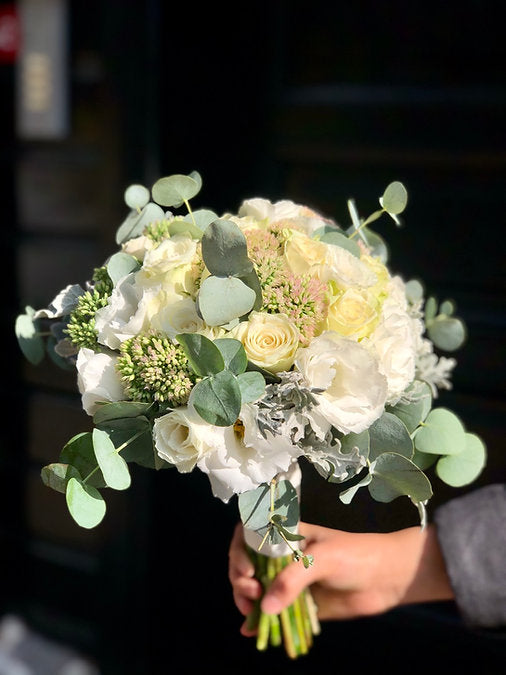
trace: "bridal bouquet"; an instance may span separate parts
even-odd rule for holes
[[[306,567],[314,562],[304,552],[303,538],[298,534],[301,464],[304,459],[326,481],[344,485],[337,496],[347,504],[361,487],[380,503],[403,496],[418,509],[422,525],[432,488],[425,471],[434,464],[437,477],[454,487],[472,482],[483,468],[486,452],[483,444],[450,409],[433,405],[439,389],[450,388],[455,359],[439,355],[458,349],[467,335],[451,301],[424,297],[424,286],[416,280],[406,282],[390,271],[386,241],[369,226],[385,213],[397,223],[408,202],[403,183],[390,183],[379,200],[380,208],[363,220],[353,200],[348,200],[349,222],[345,227],[301,205],[286,200],[273,203],[261,197],[244,201],[237,212],[219,215],[206,208],[194,210],[189,204],[202,188],[198,172],[160,178],[150,190],[141,185],[131,185],[124,194],[129,212],[117,231],[115,252],[84,283],[67,285],[45,309],[26,308],[16,321],[16,332],[23,354],[36,365],[48,354],[61,366],[75,368],[84,411],[93,419],[92,429],[68,440],[57,461],[41,469],[43,482],[64,495],[71,515],[83,528],[95,528],[106,515],[106,489],[125,490],[131,485],[129,462],[155,469],[175,467],[181,474],[198,469],[208,475],[213,495],[226,503],[235,496],[249,551],[254,559],[258,577],[266,586],[293,557]],[[307,652],[320,628],[309,590],[279,616],[255,615],[258,649],[283,643],[290,658]]]

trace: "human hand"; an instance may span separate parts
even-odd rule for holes
[[[265,613],[277,614],[294,601],[304,587],[311,586],[311,592],[318,608],[318,615],[321,620],[346,619],[382,613],[394,607],[405,604],[452,599],[453,595],[437,539],[435,527],[431,525],[424,529],[413,527],[390,533],[350,533],[301,522],[299,531],[305,538],[304,552],[314,557],[314,564],[306,569],[301,563],[293,562],[280,572],[261,601],[261,608]],[[261,584],[254,577],[254,567],[245,549],[242,524],[237,524],[229,549],[229,574],[235,605],[245,617],[252,611],[254,601],[262,596]],[[250,636],[254,634],[245,624],[240,628],[243,635]]]

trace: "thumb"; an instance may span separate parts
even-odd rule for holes
[[[300,562],[292,562],[280,572],[278,574],[266,591],[261,603],[261,608],[265,613],[272,614],[278,614],[295,600],[303,589],[309,585],[314,580],[314,574],[311,567],[307,568]]]

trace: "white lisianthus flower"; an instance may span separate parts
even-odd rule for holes
[[[392,405],[397,402],[404,391],[414,379],[415,375],[417,348],[419,341],[419,333],[423,324],[418,320],[413,319],[403,307],[393,298],[388,298],[383,304],[380,322],[367,341],[367,345],[373,349],[378,358],[380,370],[387,378],[388,388],[387,402]]]
[[[95,352],[88,348],[81,348],[78,353],[76,365],[78,387],[82,400],[82,406],[86,413],[91,416],[96,412],[99,402],[105,401],[110,402],[125,400],[125,392],[120,377],[115,368],[117,357],[113,354]]]
[[[295,368],[301,372],[309,386],[323,391],[315,395],[321,413],[335,428],[344,433],[358,433],[368,428],[383,412],[387,394],[387,382],[385,376],[380,372],[377,357],[358,342],[345,338],[332,331],[327,331],[314,339],[309,346],[298,351],[295,361]]]
[[[98,335],[98,342],[114,350],[118,349],[122,342],[150,328],[152,318],[158,314],[162,308],[183,297],[176,294],[170,289],[166,292],[160,285],[143,287],[137,283],[136,273],[131,273],[119,281],[109,297],[107,305],[96,312],[95,319],[95,325]]]
[[[176,409],[169,413],[155,419],[153,427],[153,437],[156,450],[159,457],[176,467],[180,473],[187,473],[192,471],[206,452],[213,452],[213,446],[205,440],[214,428],[203,420],[193,409],[185,406]]]
[[[226,502],[234,495],[254,489],[263,483],[267,483],[280,472],[287,471],[296,457],[300,456],[301,450],[291,442],[288,436],[274,436],[266,431],[267,439],[260,434],[256,421],[256,407],[252,404],[244,404],[239,415],[241,423],[228,427],[219,427],[209,426],[202,440],[212,447],[212,451],[205,452],[197,464],[198,468],[208,475],[214,496]]]
[[[298,276],[309,274],[318,278],[325,283],[333,281],[339,289],[343,290],[350,287],[359,287],[363,288],[373,286],[377,283],[377,277],[372,269],[358,258],[344,248],[313,239],[300,232],[293,231],[285,244],[284,256],[290,270]]]
[[[272,314],[252,311],[249,316],[247,321],[240,322],[231,332],[231,336],[242,342],[249,360],[261,367],[272,372],[277,372],[287,370],[292,366],[299,344],[300,334],[294,323],[284,314]]]
[[[243,202],[239,210],[239,215],[245,225],[248,220],[261,221],[269,223],[282,223],[288,229],[292,229],[299,230],[310,236],[317,230],[328,224],[334,224],[332,221],[323,217],[319,214],[306,206],[297,204],[289,200],[281,200],[274,203],[266,199],[260,198],[253,198]]]

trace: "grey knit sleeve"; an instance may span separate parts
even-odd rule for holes
[[[468,625],[478,628],[506,628],[506,484],[493,484],[453,499],[436,509],[434,517],[438,538],[446,564],[451,584],[455,594],[456,604],[464,620]]]

